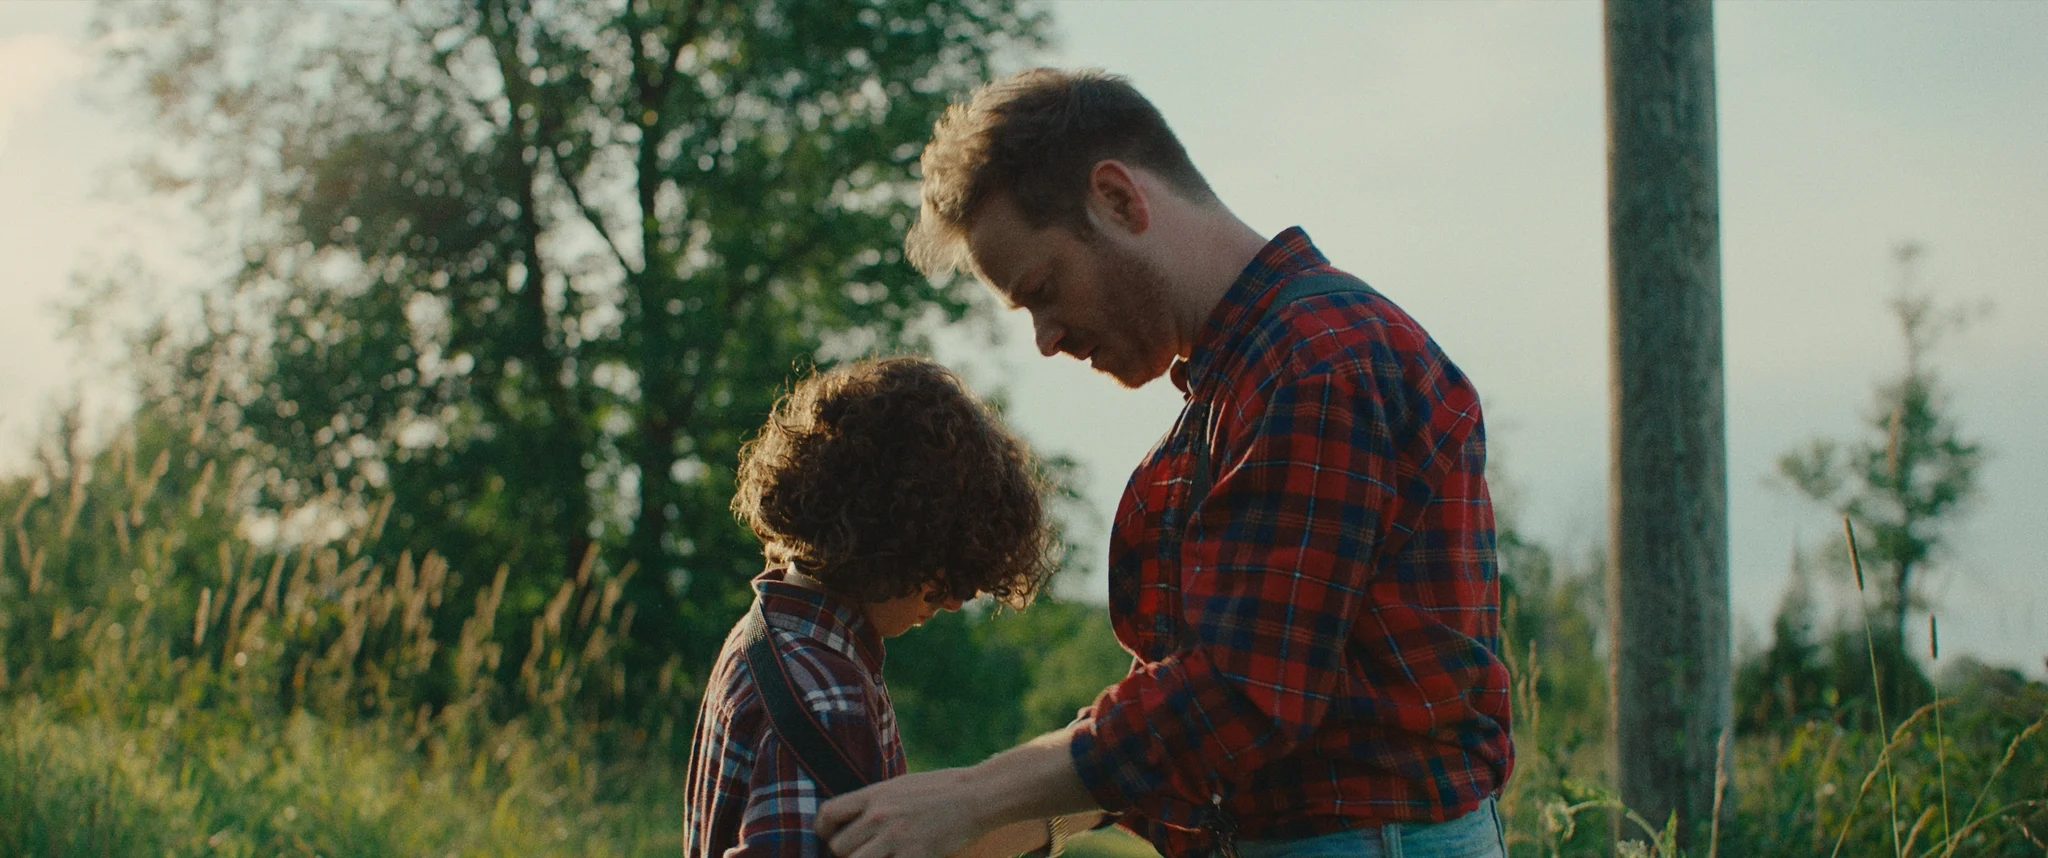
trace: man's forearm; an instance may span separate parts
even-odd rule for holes
[[[977,803],[991,827],[1027,820],[1099,810],[1100,804],[1083,784],[1075,770],[1069,748],[1075,727],[1071,725],[1036,738],[1025,744],[996,755],[964,772],[977,793]]]
[[[1005,826],[1098,809],[1098,804],[1082,783],[1072,763],[1069,749],[1073,726],[1040,737],[972,767],[911,774],[889,779],[832,799],[820,806],[816,820],[818,832],[840,858],[942,858],[974,848],[978,839]]]

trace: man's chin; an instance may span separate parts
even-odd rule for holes
[[[1126,389],[1136,390],[1165,374],[1166,368],[1136,367],[1099,364],[1091,360],[1091,368],[1110,377],[1120,386]]]

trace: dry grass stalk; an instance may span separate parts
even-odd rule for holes
[[[203,645],[208,625],[208,619],[212,597],[212,588],[204,587],[201,592],[194,620],[193,647],[198,648]]]
[[[1936,708],[1936,703],[1930,703],[1917,710],[1896,728],[1880,751],[1881,765],[1873,768],[1866,774],[1849,809],[1831,856],[1838,855],[1854,820],[1862,799],[1880,772],[1891,778],[1890,760],[1892,755],[1910,736],[1909,729]],[[1893,827],[1892,832],[1896,849],[1902,849],[1896,818],[1896,789],[1891,796]]]
[[[1904,850],[1910,854],[1918,838],[1930,824],[1939,808],[1930,806],[1923,810],[1906,837],[1904,843]]]
[[[1952,855],[1957,845],[1968,835],[1972,833],[1980,826],[1988,823],[2001,816],[2013,814],[2018,811],[2040,808],[2048,808],[2048,800],[2035,799],[2016,802],[1982,818],[1969,821],[1964,827],[1946,841],[1946,848],[1939,854],[1944,858]]]
[[[1989,794],[1994,783],[2011,763],[2021,746],[2048,725],[2048,712],[2044,712],[2043,716],[2035,721],[2012,740],[2001,760],[1987,779],[1965,820],[1964,829],[1951,836],[1942,854],[1943,858],[1951,855],[1964,834],[1975,829],[1983,820],[1977,820],[1975,816]],[[2016,804],[2003,809],[1998,813],[2005,813],[2020,805],[2032,804],[2037,806],[2041,801],[2030,801]],[[1999,814],[1992,814],[1988,819]]]
[[[1883,700],[1884,686],[1878,664],[1869,614],[1862,597],[1865,590],[1865,580],[1860,561],[1860,555],[1852,520],[1844,514],[1843,522],[1851,563],[1858,589],[1858,613],[1862,620],[1866,637],[1866,650],[1871,665],[1873,697],[1880,727],[1880,735],[1887,734]],[[1885,750],[1880,753],[1887,782],[1889,799],[1888,804],[1895,858],[1903,858],[1902,845],[1899,838],[1899,823],[1897,817],[1897,784],[1892,768],[1890,749],[1891,743],[1887,743]],[[1838,838],[1836,849],[1838,853],[1842,840]]]
[[[1948,783],[1946,771],[1945,735],[1942,722],[1942,710],[1948,701],[1937,699],[1935,714],[1936,736],[1936,756],[1939,775],[1939,783],[1941,796],[1942,830],[1945,835],[1953,831],[1950,815],[1950,803]],[[1929,632],[1930,664],[1938,663],[1939,655],[1939,642],[1937,616],[1929,613]]]
[[[1732,735],[1730,727],[1724,727],[1717,744],[1717,756],[1714,789],[1714,796],[1710,834],[1708,858],[1718,858],[1718,849],[1724,800],[1729,779],[1729,763],[1732,758],[1730,746]]]

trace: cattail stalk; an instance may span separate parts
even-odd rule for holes
[[[1866,635],[1866,650],[1869,657],[1873,682],[1873,699],[1880,724],[1880,735],[1889,735],[1884,711],[1883,698],[1884,689],[1878,664],[1869,614],[1864,600],[1865,580],[1860,562],[1860,555],[1851,518],[1845,514],[1843,520],[1845,536],[1858,591],[1858,605]],[[1897,788],[1890,757],[1890,743],[1886,744],[1880,754],[1888,785],[1892,840],[1894,845],[1895,858],[1903,858],[1897,815]],[[1842,843],[1839,838],[1835,849],[1838,853]],[[1848,829],[1845,821],[1844,837]],[[1853,820],[1853,809],[1849,819]]]
[[[1953,830],[1951,823],[1949,809],[1950,803],[1945,761],[1945,741],[1941,713],[1941,709],[1947,701],[1936,700],[1935,720],[1937,739],[1936,752],[1942,801],[1942,813],[1943,835],[1947,837]],[[1939,654],[1938,635],[1938,623],[1935,615],[1930,612],[1929,622],[1930,665],[1938,661]]]

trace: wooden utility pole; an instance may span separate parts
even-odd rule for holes
[[[1728,760],[1721,743],[1732,722],[1730,663],[1723,350],[1719,261],[1714,56],[1710,0],[1607,0],[1605,7],[1609,171],[1612,433],[1609,597],[1612,632],[1610,717],[1620,799],[1658,826],[1675,811],[1686,851],[1705,856],[1713,829],[1717,769]]]

